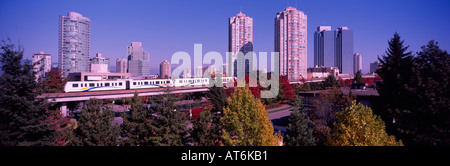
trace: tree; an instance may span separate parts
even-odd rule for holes
[[[355,74],[354,79],[354,81],[357,83],[364,83],[364,81],[361,74],[361,71],[359,71]]]
[[[214,85],[213,87],[209,87],[206,96],[209,100],[214,105],[214,109],[210,111],[217,112],[223,112],[223,108],[226,107],[226,96],[225,91],[223,87],[217,87]]]
[[[220,118],[219,115],[208,110],[206,110],[202,112],[201,111],[199,119],[193,124],[192,139],[193,142],[195,146],[210,146],[219,145],[220,139],[221,141],[220,134],[219,122]]]
[[[400,89],[396,89],[394,94],[398,94],[397,96],[409,101],[402,100],[404,105],[391,105],[389,108],[395,121],[394,126],[399,133],[398,137],[402,139],[407,145],[436,146],[443,145],[450,146],[450,92],[450,88],[449,84],[450,80],[450,56],[447,51],[439,49],[438,43],[432,40],[425,46],[420,47],[422,49],[412,61],[412,71],[409,76],[410,80],[403,80],[398,83],[404,86]],[[384,88],[391,85],[385,80]],[[407,69],[397,69],[400,70],[409,70]],[[406,66],[398,66],[403,68]]]
[[[48,76],[41,84],[40,82],[40,87],[42,88],[45,93],[60,93],[64,91],[64,87],[67,81],[67,78],[62,76],[62,74],[61,70],[57,69],[53,69],[46,75]]]
[[[315,146],[315,139],[313,136],[310,119],[309,118],[301,105],[302,101],[301,97],[297,96],[296,95],[295,106],[294,111],[290,114],[289,121],[287,128],[287,133],[285,137],[285,142],[287,146]]]
[[[325,79],[323,83],[323,86],[326,87],[339,87],[339,82],[333,74],[329,74]]]
[[[33,64],[31,64],[30,60],[26,60],[23,64],[21,62],[23,58],[23,48],[19,46],[17,49],[8,39],[8,42],[2,40],[0,57],[1,69],[4,72],[0,78],[0,145],[6,146],[41,145],[55,145],[55,142],[59,135],[55,129],[56,123],[48,123],[51,121],[49,117],[54,115],[47,110],[51,104],[47,102],[47,99],[37,99],[37,96],[41,94],[38,90],[35,76],[36,72],[33,71]]]
[[[78,119],[78,127],[73,130],[73,134],[69,136],[69,140],[68,144],[74,146],[118,146],[118,140],[120,132],[119,130],[119,126],[113,125],[112,122],[114,118],[114,113],[106,107],[103,107],[101,100],[95,99],[89,99],[85,104],[82,109]]]
[[[156,137],[154,133],[155,129],[153,125],[154,122],[151,110],[145,110],[141,97],[139,97],[137,92],[135,92],[134,96],[131,100],[129,114],[123,113],[122,115],[123,119],[123,123],[121,125],[121,137],[122,137],[121,141],[122,145],[127,146],[145,146],[154,145],[153,141],[159,140],[159,137]]]
[[[286,100],[290,100],[294,99],[295,95],[293,91],[293,89],[291,85],[286,77],[282,75],[279,76],[280,88],[280,92],[278,93],[277,100],[281,101]]]
[[[381,118],[376,115],[372,114],[372,109],[363,105],[358,103],[354,100],[349,107],[342,112],[338,113],[336,122],[334,122],[334,128],[332,137],[328,140],[328,144],[332,146],[401,146],[403,145],[401,141],[397,142],[394,136],[389,136],[386,132],[384,123]]]
[[[278,135],[274,135],[273,127],[271,122],[268,118],[267,112],[265,110],[264,106],[259,99],[255,99],[251,93],[247,85],[244,87],[236,88],[232,96],[227,100],[228,106],[224,110],[224,116],[221,120],[222,128],[222,137],[224,145],[235,146],[278,146],[282,138]]]
[[[351,95],[344,95],[338,88],[334,87],[327,90],[320,92],[317,97],[313,100],[314,109],[307,112],[312,122],[313,130],[313,134],[316,140],[317,145],[321,146],[325,145],[327,140],[331,137],[332,131],[332,126],[336,119],[336,114],[340,112],[350,105],[351,101],[355,99],[355,96]]]
[[[156,145],[179,146],[185,145],[189,141],[187,137],[188,133],[188,129],[187,127],[188,121],[185,116],[186,115],[176,108],[174,104],[177,100],[171,92],[171,88],[166,88],[164,93],[159,96],[153,101],[152,105],[156,105],[155,106],[152,111],[157,114],[154,122],[156,136],[160,137],[161,139],[153,141]]]

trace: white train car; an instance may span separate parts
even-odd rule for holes
[[[230,82],[234,82],[235,81],[235,77],[222,77],[221,80],[222,78],[222,83],[225,84],[229,83]]]
[[[168,79],[154,79],[150,80],[130,80],[129,83],[129,89],[142,89],[153,88],[157,88],[172,87],[172,80]]]
[[[179,78],[178,79],[174,79],[173,85],[176,87],[196,86],[201,86],[205,85],[205,86],[209,85],[210,78]]]
[[[109,81],[70,81],[65,84],[64,91],[67,92],[82,92],[95,91],[114,90],[125,90],[126,88],[126,81],[124,80],[113,80]]]

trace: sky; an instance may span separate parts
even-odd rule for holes
[[[159,64],[164,60],[170,61],[173,54],[178,51],[184,51],[191,54],[193,64],[194,44],[202,44],[204,54],[210,51],[217,51],[225,57],[228,48],[228,18],[234,16],[241,11],[248,16],[253,18],[254,24],[254,52],[274,52],[274,20],[276,13],[282,11],[289,6],[293,6],[307,15],[307,63],[308,67],[312,67],[314,58],[314,32],[318,26],[323,25],[331,26],[332,30],[344,25],[354,31],[354,52],[362,54],[363,73],[369,72],[369,64],[377,60],[377,56],[383,55],[388,46],[387,42],[397,31],[413,53],[420,51],[420,47],[427,44],[431,40],[437,41],[441,49],[450,50],[450,9],[450,1],[446,0],[330,0],[190,0],[68,0],[0,0],[0,40],[10,38],[14,44],[20,42],[24,49],[24,57],[30,59],[33,54],[41,50],[52,55],[52,61],[56,63],[58,59],[58,37],[59,15],[65,15],[69,12],[76,12],[91,19],[90,57],[95,57],[95,53],[102,53],[103,57],[110,58],[110,66],[115,66],[116,58],[126,58],[127,46],[134,41],[141,41],[145,50],[150,53],[151,74],[159,74]]]

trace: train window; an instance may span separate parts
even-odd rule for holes
[[[72,84],[72,87],[78,87],[78,84]]]
[[[159,81],[156,81],[156,84],[159,84]]]
[[[136,82],[133,82],[133,85],[136,85]]]
[[[105,86],[110,86],[110,83],[105,83]]]
[[[146,81],[145,80],[144,85],[148,85],[148,82]]]
[[[93,83],[89,83],[90,88],[91,87],[94,87],[96,85]]]
[[[83,84],[80,84],[81,87],[83,87]]]
[[[87,84],[85,84],[85,87],[87,87]]]
[[[122,86],[122,82],[119,82],[119,86]]]

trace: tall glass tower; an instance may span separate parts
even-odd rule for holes
[[[335,34],[336,38],[335,51],[335,64],[339,69],[340,73],[352,74],[353,70],[353,31],[348,28],[349,27],[340,27],[336,29]]]
[[[133,76],[146,76],[150,75],[149,57],[149,53],[143,50],[142,43],[140,42],[131,42],[131,43],[128,47],[127,45],[128,69],[128,73],[132,73]]]
[[[331,26],[319,26],[314,34],[314,65],[316,66],[335,67],[334,60],[334,46],[335,42],[334,35],[333,31],[331,31]]]
[[[75,12],[69,12],[67,16],[59,16],[59,40],[58,59],[59,67],[63,73],[64,76],[66,76],[70,73],[77,72],[89,72],[90,68],[90,60],[89,56],[90,50],[90,18],[84,17],[80,14]]]

